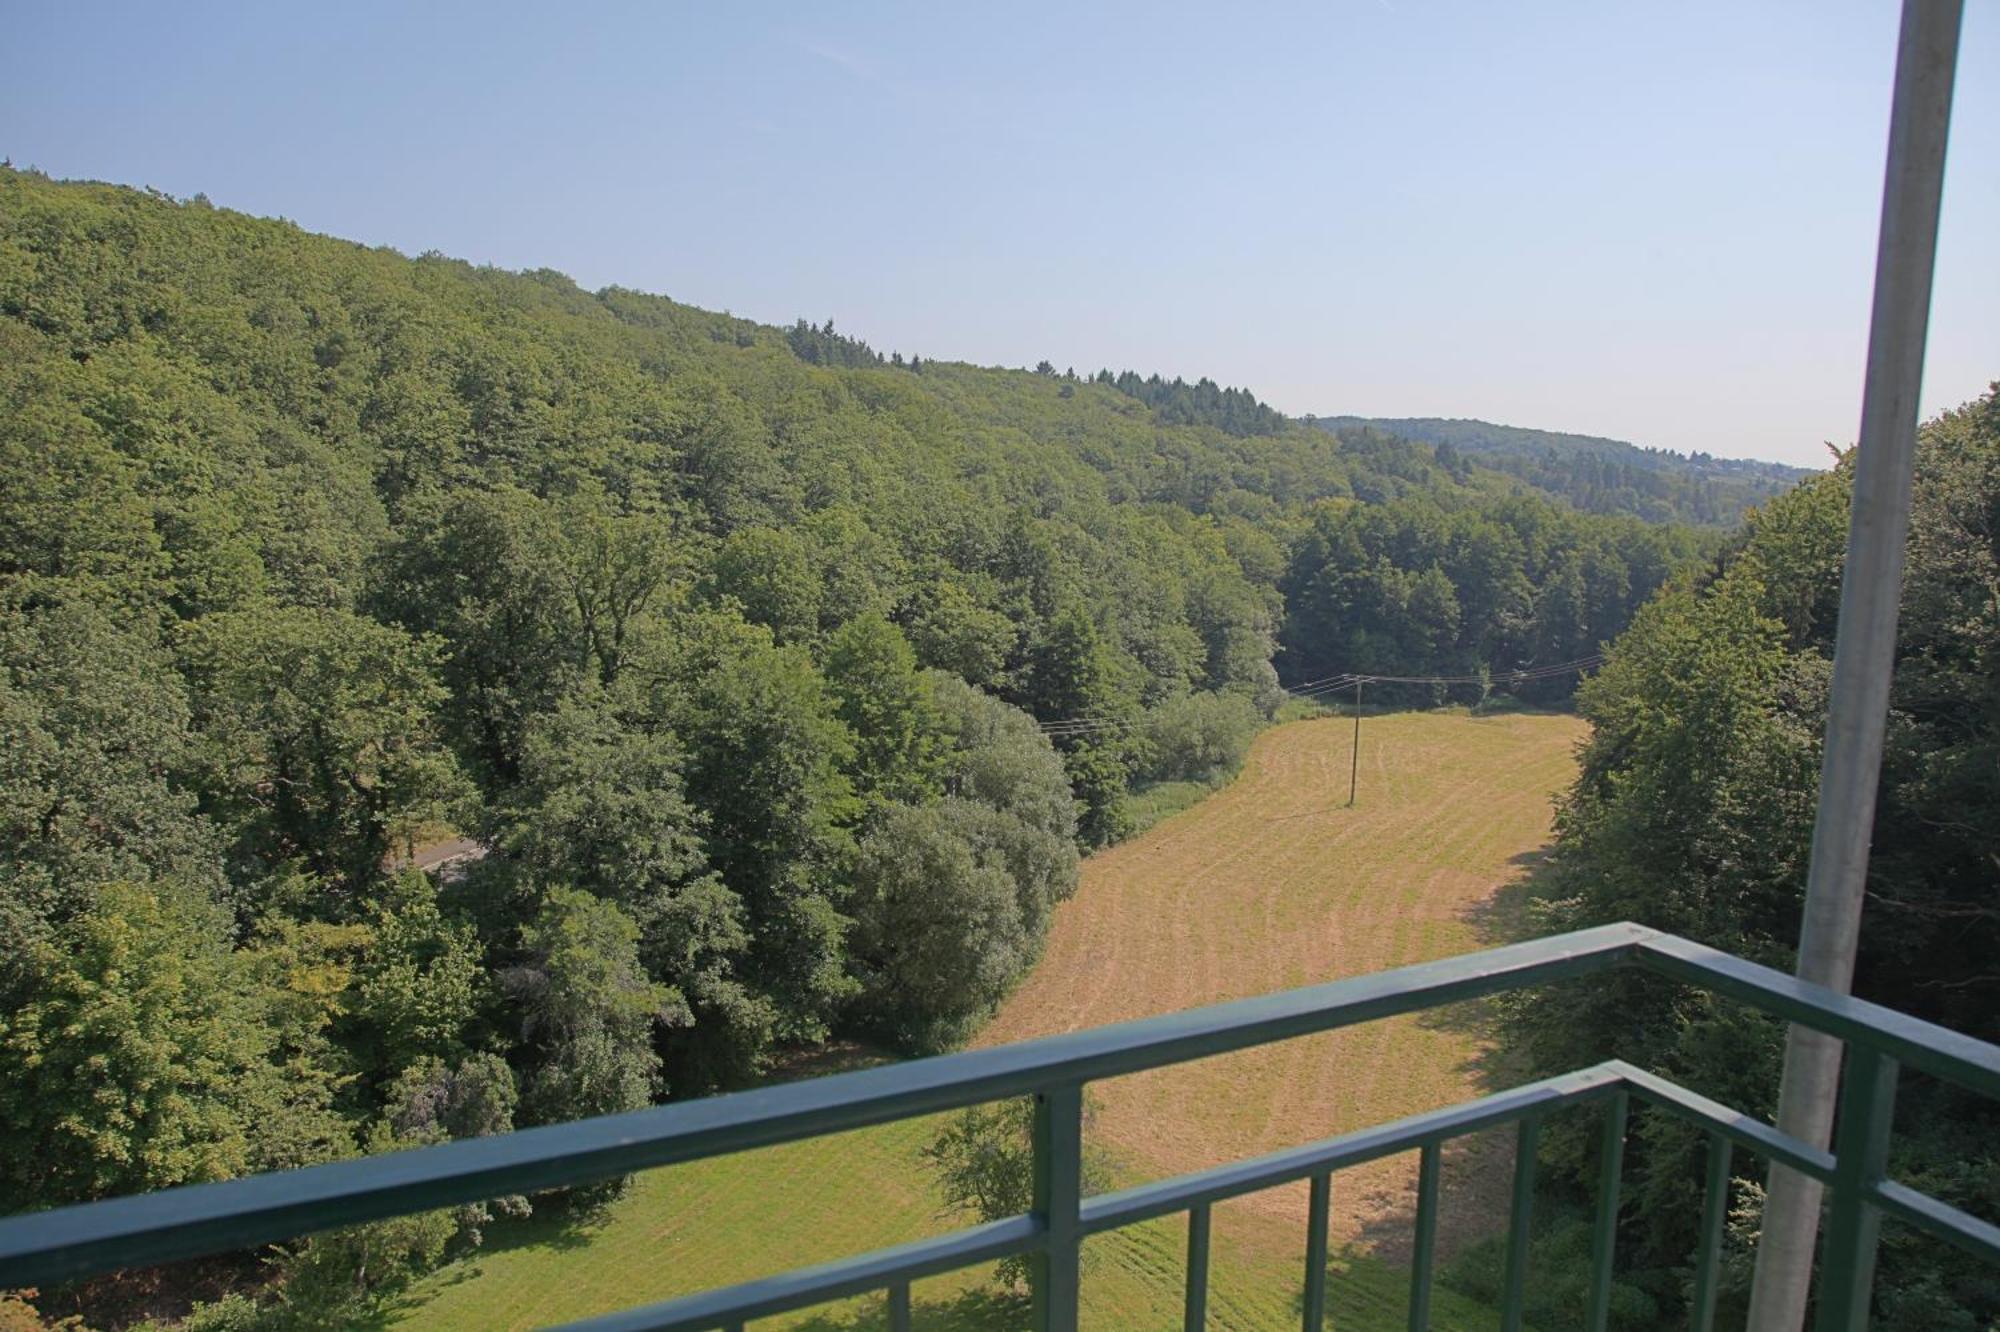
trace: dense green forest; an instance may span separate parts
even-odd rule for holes
[[[1698,577],[1677,579],[1636,617],[1577,701],[1595,727],[1537,890],[1536,934],[1633,919],[1791,970],[1812,835],[1851,483],[1847,463],[1760,509],[1723,557]],[[1920,439],[1898,655],[1855,985],[1856,994],[1989,1041],[2000,1041],[2000,915],[1993,830],[2000,822],[2000,392],[1927,424]],[[1782,1057],[1783,1025],[1717,998],[1630,976],[1594,986],[1546,988],[1522,999],[1507,1016],[1508,1043],[1536,1073],[1552,1073],[1615,1055],[1651,1068],[1752,1114],[1772,1115]],[[1642,1114],[1626,1160],[1635,1194],[1621,1236],[1624,1326],[1683,1326],[1705,1155],[1702,1134],[1682,1122]],[[1991,1221],[2000,1192],[2000,1112],[1930,1078],[1905,1075],[1898,1103],[1894,1176]],[[1878,1273],[1876,1326],[1901,1332],[1986,1332],[2000,1320],[2000,1272],[1890,1224]],[[1726,1298],[1740,1309],[1747,1292],[1763,1164],[1740,1154]],[[1581,1197],[1596,1181],[1594,1130],[1580,1123],[1552,1126],[1551,1158]],[[1581,1220],[1547,1243],[1575,1253]],[[1575,1308],[1548,1307],[1543,1326],[1573,1322]]]
[[[1584,657],[1620,632],[1640,605],[1700,547],[1688,530],[1646,525],[1632,518],[1583,518],[1527,496],[1497,497],[1471,509],[1442,503],[1434,491],[1368,504],[1318,505],[1293,537],[1291,559],[1278,584],[1288,607],[1280,636],[1289,657],[1308,662],[1338,662],[1349,670],[1394,675],[1459,675],[1531,663],[1559,663]],[[1410,702],[1443,701],[1441,686],[1387,686],[1376,689],[1378,699]],[[1556,702],[1571,693],[1575,677],[1560,676],[1518,690],[1532,701]],[[1357,448],[1372,437],[1348,437]]]
[[[1241,391],[884,357],[826,325],[762,326],[633,292],[362,247],[188,200],[0,170],[0,1135],[0,1209],[54,1205],[637,1106],[745,1083],[781,1052],[843,1033],[919,1051],[959,1040],[1031,962],[1083,851],[1123,836],[1135,787],[1225,777],[1294,679],[1391,664],[1505,670],[1575,655],[1621,632],[1636,607],[1714,539],[1523,495],[1509,479],[1372,430],[1331,433],[1279,420]],[[324,1237],[285,1250],[258,1318],[321,1322],[479,1232],[483,1208]],[[462,874],[399,872],[411,847],[453,832],[491,849]]]
[[[1717,457],[1703,453],[1682,454],[1605,438],[1523,428],[1466,419],[1311,417],[1320,427],[1337,432],[1368,428],[1433,446],[1437,462],[1455,475],[1464,475],[1469,463],[1505,473],[1589,513],[1633,515],[1651,521],[1733,526],[1748,508],[1774,497],[1812,474],[1808,470],[1775,463]]]

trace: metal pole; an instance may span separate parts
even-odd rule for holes
[[[1360,733],[1362,682],[1358,677],[1355,682],[1354,726],[1351,753],[1350,798],[1347,805],[1351,808],[1355,804],[1358,785],[1358,754]]]
[[[1896,65],[1865,383],[1819,800],[1797,967],[1799,977],[1846,993],[1852,981],[1894,657],[1918,406],[1962,0],[1904,0]],[[1803,1324],[1822,1189],[1814,1180],[1772,1165],[1748,1318],[1755,1332],[1797,1332]],[[1828,1143],[1841,1051],[1835,1039],[1795,1026],[1789,1031],[1777,1121],[1780,1131],[1820,1148]]]
[[[1076,1332],[1078,1325],[1081,1230],[1079,1224],[1082,1169],[1082,1083],[1070,1082],[1036,1092],[1032,1133],[1032,1214],[1043,1227],[1043,1247],[1030,1256],[1031,1326],[1038,1332]]]

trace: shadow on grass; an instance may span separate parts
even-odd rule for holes
[[[484,1227],[482,1243],[468,1257],[468,1261],[520,1248],[537,1247],[563,1252],[587,1248],[611,1220],[609,1204],[586,1207],[565,1206],[558,1201],[537,1199],[533,1214],[517,1220],[502,1218]]]
[[[1032,1307],[1025,1293],[980,1286],[943,1300],[913,1300],[911,1325],[938,1332],[1013,1332],[1029,1327]],[[861,1332],[888,1327],[886,1303],[878,1300],[863,1309],[822,1312],[792,1326],[796,1332]]]
[[[1438,1266],[1504,1226],[1514,1160],[1514,1130],[1499,1128],[1451,1139],[1441,1146]],[[1517,1085],[1527,1078],[1523,1061],[1500,1041],[1503,996],[1429,1009],[1417,1015],[1419,1026],[1468,1038],[1473,1053],[1457,1066],[1484,1096]],[[1491,895],[1464,908],[1459,918],[1471,927],[1480,948],[1495,948],[1539,935],[1533,905],[1546,887],[1547,852],[1539,848],[1514,856],[1510,863],[1522,872]],[[1377,1197],[1355,1240],[1356,1248],[1404,1268],[1412,1261],[1415,1214],[1414,1185],[1401,1195]]]
[[[1527,702],[1502,693],[1495,693],[1485,700],[1468,706],[1468,714],[1474,718],[1520,716],[1546,717],[1551,716],[1575,716],[1577,711],[1573,705]]]
[[[1480,949],[1491,949],[1533,938],[1543,933],[1533,907],[1546,891],[1548,858],[1546,847],[1514,855],[1509,862],[1523,872],[1488,896],[1463,908],[1458,917],[1471,928]],[[1416,1017],[1422,1027],[1469,1037],[1475,1051],[1457,1070],[1471,1075],[1482,1092],[1491,1093],[1521,1082],[1524,1072],[1518,1060],[1510,1056],[1500,1039],[1504,995],[1468,1001],[1423,1011]]]
[[[1473,929],[1483,947],[1495,947],[1533,937],[1539,932],[1531,907],[1545,891],[1548,883],[1549,849],[1545,846],[1522,852],[1510,858],[1509,864],[1518,869],[1519,875],[1487,898],[1469,905],[1460,915]]]
[[[898,1061],[903,1058],[893,1051],[863,1040],[837,1037],[817,1046],[783,1048],[774,1055],[765,1073],[749,1082],[745,1088],[763,1087],[856,1071]]]

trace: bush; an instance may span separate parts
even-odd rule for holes
[[[1215,784],[1232,777],[1241,767],[1252,740],[1265,722],[1254,701],[1240,694],[1193,694],[1163,703],[1148,715],[1143,734],[1142,777],[1155,782],[1183,780]]]
[[[0,1291],[0,1332],[83,1332],[85,1325],[77,1318],[50,1319],[35,1308],[33,1302],[39,1293],[34,1287],[10,1291]]]
[[[1076,838],[1078,814],[1062,759],[1028,713],[942,672],[925,673],[945,730],[955,738],[942,778],[947,793],[991,805],[1068,841]]]
[[[214,1302],[202,1301],[195,1304],[187,1317],[175,1326],[175,1332],[264,1332],[275,1325],[274,1315],[248,1295],[234,1292]]]
[[[862,1007],[868,1019],[899,1045],[923,1051],[955,1043],[994,1006],[1022,969],[1028,948],[1015,882],[999,854],[978,855],[943,807],[898,806],[885,807],[861,842],[851,909],[856,922],[849,946],[863,987]]]
[[[940,1190],[947,1201],[947,1213],[969,1213],[983,1224],[1023,1214],[1032,1207],[1034,1102],[1027,1096],[967,1108],[948,1119],[921,1156],[937,1172]],[[1101,1152],[1091,1147],[1086,1136],[1082,1165],[1082,1191],[1086,1196],[1105,1191],[1110,1185],[1110,1169]],[[1018,1255],[1001,1260],[997,1269],[1004,1284],[1017,1285],[1026,1280],[1028,1258]],[[1086,1131],[1094,1109],[1086,1097],[1084,1112]],[[1087,1264],[1092,1251],[1086,1246],[1083,1257]]]
[[[1545,1328],[1579,1327],[1586,1324],[1591,1274],[1591,1227],[1579,1214],[1565,1213],[1543,1226],[1530,1240],[1529,1267],[1532,1279],[1527,1283],[1524,1310],[1528,1323]],[[1471,1246],[1444,1267],[1440,1280],[1448,1289],[1496,1308],[1505,1296],[1505,1237],[1496,1237]],[[1661,1311],[1656,1301],[1636,1285],[1613,1281],[1608,1326],[1621,1332],[1640,1332],[1660,1326]]]
[[[446,1209],[374,1222],[308,1238],[284,1251],[278,1262],[277,1301],[262,1307],[254,1318],[246,1311],[234,1308],[211,1326],[233,1332],[237,1329],[268,1329],[272,1332],[355,1325],[366,1320],[386,1300],[439,1263],[459,1229],[455,1209]]]

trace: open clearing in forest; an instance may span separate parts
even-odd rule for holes
[[[991,1045],[1374,971],[1480,948],[1480,912],[1548,837],[1553,795],[1570,781],[1584,723],[1570,716],[1397,713],[1363,721],[1358,805],[1347,809],[1350,721],[1331,717],[1275,727],[1258,738],[1242,776],[1228,788],[1086,863],[1078,895],[1058,909],[1045,956],[975,1043]],[[917,1121],[649,1173],[588,1229],[533,1223],[496,1233],[492,1246],[425,1282],[401,1313],[406,1326],[428,1328],[533,1327],[758,1276],[951,1228],[915,1155],[934,1128]],[[1108,1150],[1121,1186],[1353,1129],[1476,1094],[1481,1043],[1473,1023],[1431,1016],[1392,1020],[1095,1085],[1091,1137]],[[1413,1156],[1341,1172],[1335,1179],[1333,1326],[1348,1329],[1401,1327],[1406,1276],[1396,1265],[1414,1183]],[[1211,1326],[1249,1329],[1296,1326],[1303,1254],[1303,1189],[1261,1194],[1217,1209],[1211,1279]],[[1183,1227],[1172,1218],[1093,1240],[1084,1283],[1086,1326],[1121,1329],[1179,1326]],[[919,1326],[981,1329],[1021,1325],[1024,1310],[982,1288],[983,1270],[919,1284]],[[1447,1242],[1484,1230],[1504,1209],[1494,1195],[1501,1155],[1469,1151],[1448,1172],[1443,1218]],[[880,1299],[861,1300],[771,1325],[880,1326]],[[1491,1313],[1446,1296],[1437,1328],[1489,1326]]]

